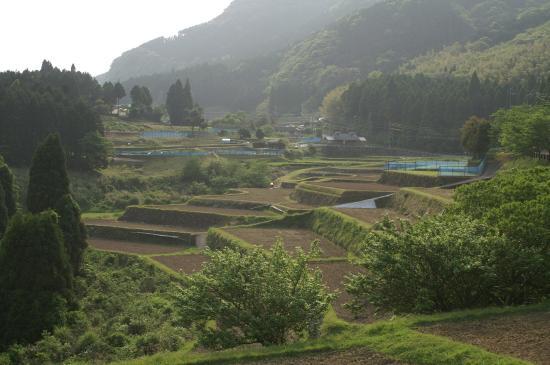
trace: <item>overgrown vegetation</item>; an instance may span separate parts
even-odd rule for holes
[[[202,160],[196,159],[191,159],[185,163],[182,173],[182,181],[186,184],[188,193],[195,195],[205,194],[211,192],[218,193],[225,193],[229,188],[248,187],[254,187],[263,188],[268,187],[271,181],[271,172],[266,162],[259,161],[243,162],[225,159]]]
[[[388,223],[382,232],[372,232],[362,244],[361,264],[367,269],[366,273],[353,277],[347,288],[355,296],[353,306],[358,310],[366,300],[380,308],[402,312],[428,312],[497,305],[523,304],[537,302],[550,295],[550,200],[549,170],[543,167],[527,170],[511,170],[500,174],[492,181],[473,184],[460,188],[456,195],[457,204],[450,210],[437,217],[425,219],[414,225],[403,223],[399,226]]]
[[[64,363],[68,362],[101,363],[134,358],[159,352],[180,350],[186,341],[190,339],[189,332],[175,322],[175,303],[174,296],[177,291],[171,278],[163,272],[137,258],[129,256],[87,251],[81,276],[76,278],[74,283],[75,298],[79,305],[66,313],[64,324],[49,329],[40,340],[30,345],[14,345],[4,354],[0,355],[0,364],[13,364]]]

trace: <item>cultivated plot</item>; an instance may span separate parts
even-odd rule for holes
[[[550,365],[550,312],[534,313],[504,316],[472,321],[446,322],[420,328],[422,332],[448,337],[454,340],[482,347],[493,353],[505,354],[541,365]]]
[[[297,247],[301,248],[306,251],[310,249],[313,241],[318,240],[322,253],[322,257],[346,257],[347,253],[344,249],[324,238],[306,229],[282,229],[260,228],[235,228],[233,229],[224,229],[229,233],[247,242],[269,249],[274,246],[278,239],[282,240],[283,246],[286,250],[291,252],[295,251]]]
[[[202,269],[202,265],[209,259],[205,255],[195,254],[189,254],[187,255],[159,256],[152,257],[152,259],[160,263],[174,271],[188,275],[194,274]]]
[[[156,255],[176,253],[184,250],[186,247],[171,245],[153,244],[134,242],[94,238],[89,240],[88,241],[89,246],[95,249],[104,251],[131,254],[146,255]]]

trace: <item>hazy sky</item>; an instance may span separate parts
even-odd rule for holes
[[[0,11],[2,15],[0,19],[0,71],[32,69],[39,68],[43,59],[48,59],[57,67],[69,69],[73,62],[78,70],[87,71],[94,76],[107,71],[113,59],[123,52],[159,36],[170,36],[185,28],[210,20],[221,13],[231,2],[231,0],[45,0],[1,0]]]

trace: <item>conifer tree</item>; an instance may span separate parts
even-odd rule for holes
[[[166,106],[170,119],[171,124],[176,125],[180,125],[184,124],[186,115],[185,96],[185,92],[182,84],[180,80],[177,80],[174,84],[170,86],[169,90],[167,95]]]
[[[30,175],[27,199],[27,208],[32,213],[39,213],[49,209],[53,209],[64,196],[70,193],[69,186],[69,180],[66,168],[65,154],[58,134],[51,134],[46,139],[37,149],[34,155],[32,165],[30,171]]]
[[[75,274],[79,273],[82,262],[84,252],[87,247],[86,236],[86,230],[84,225],[81,220],[81,213],[78,205],[71,195],[67,194],[59,201],[55,209],[56,212],[59,216],[59,226],[63,232],[64,240],[72,269]]]
[[[5,348],[14,343],[31,343],[39,339],[45,330],[51,331],[53,327],[63,322],[64,315],[67,303],[72,297],[72,272],[64,245],[62,233],[57,223],[57,216],[52,210],[35,215],[29,215],[18,214],[11,221],[0,246],[0,314],[0,350]]]

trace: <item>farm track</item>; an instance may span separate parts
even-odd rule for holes
[[[103,239],[89,239],[88,242],[89,246],[98,250],[128,254],[147,255],[154,255],[171,254],[183,251],[187,247],[182,246],[155,244],[142,243],[125,241]]]
[[[505,354],[541,365],[550,365],[550,312],[543,312],[518,315],[511,315],[480,320],[443,323],[420,328],[421,332],[452,338],[451,339],[481,347],[493,353]]]

